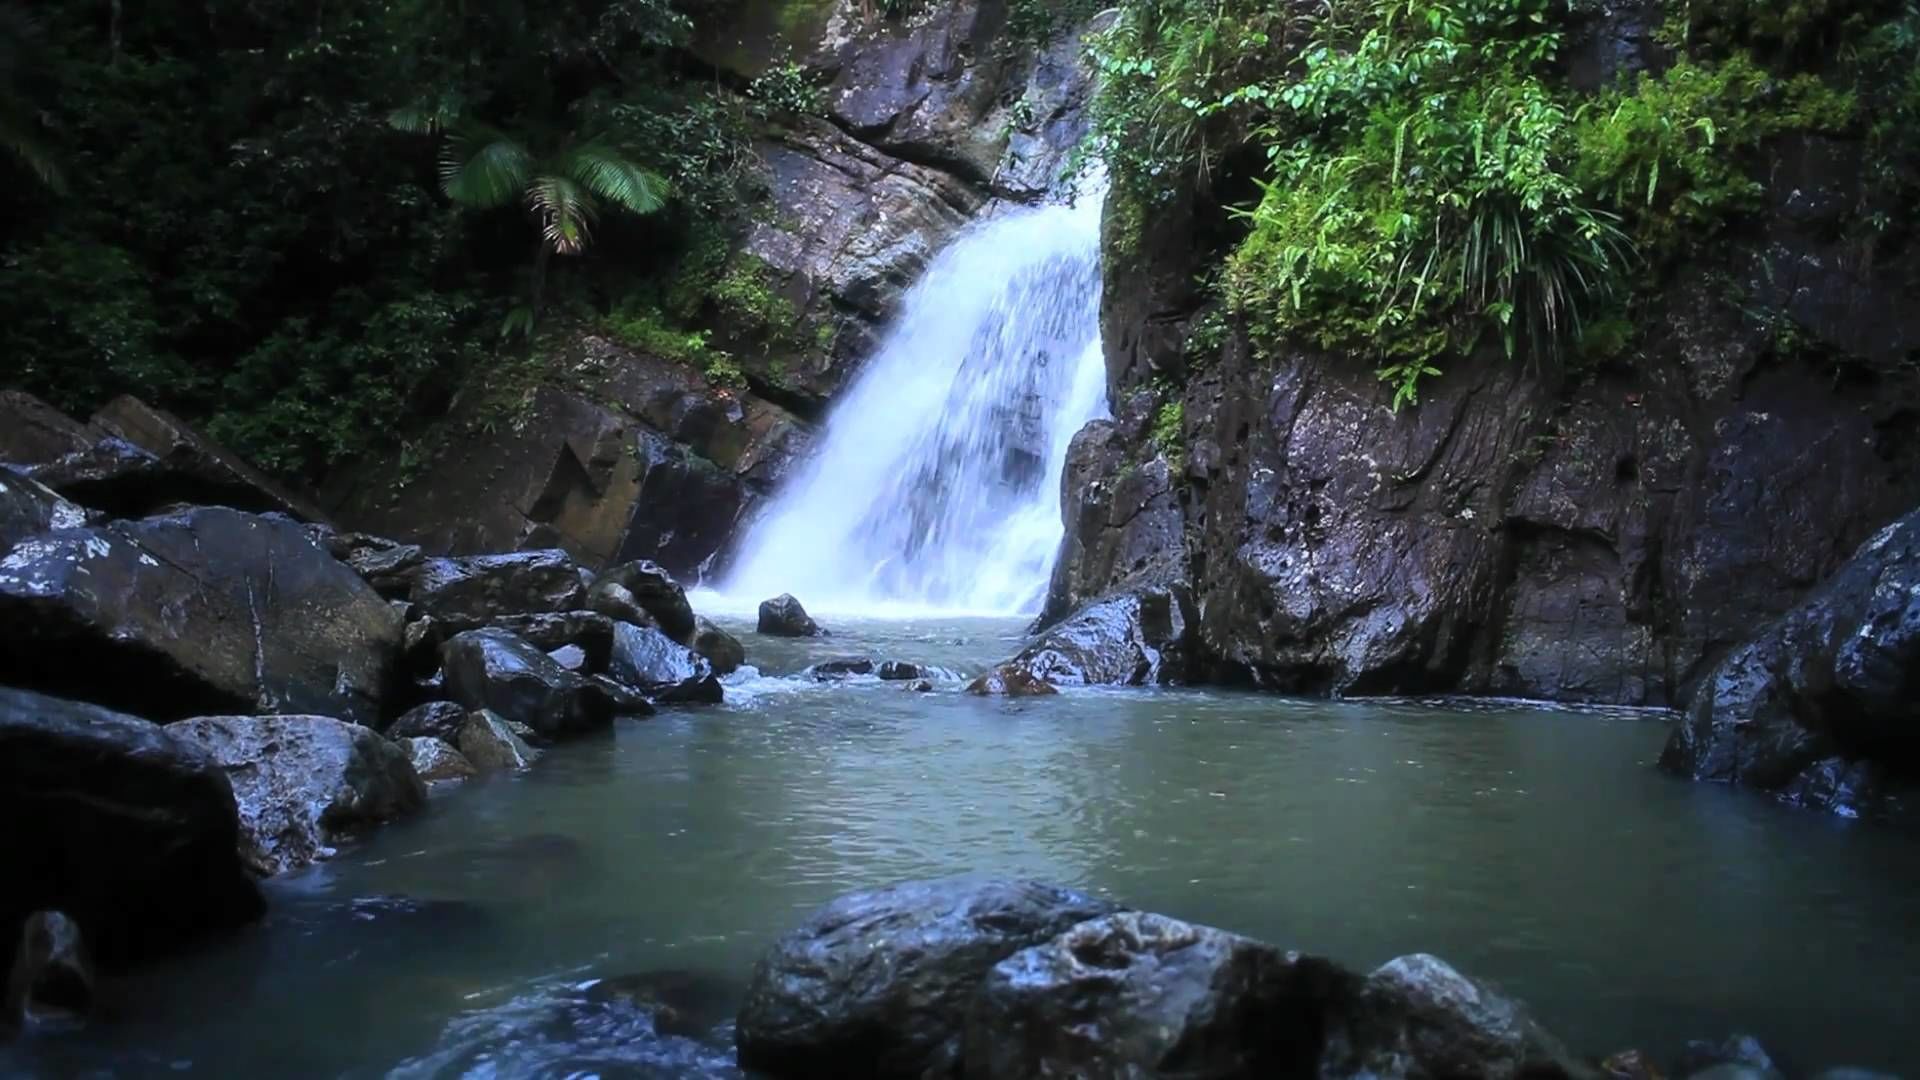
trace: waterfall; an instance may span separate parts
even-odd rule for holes
[[[822,447],[750,529],[722,592],[742,603],[789,591],[817,610],[868,613],[926,611],[1013,614],[1038,610],[1062,534],[1059,489],[1069,442],[1082,426],[1105,413],[1105,375],[1100,339],[1099,192],[1083,193],[1075,203],[1013,210],[975,223],[939,255],[904,299],[899,320],[828,418]]]

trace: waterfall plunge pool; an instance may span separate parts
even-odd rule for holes
[[[761,638],[729,619],[764,674],[735,680],[728,705],[621,724],[610,737],[555,748],[533,771],[438,791],[424,816],[377,831],[330,862],[271,884],[272,911],[263,925],[103,989],[106,1014],[80,1033],[43,1032],[0,1052],[7,1072],[34,1075],[402,1076],[724,1076],[733,1074],[724,1024],[759,952],[810,908],[843,891],[914,877],[969,872],[1040,877],[1366,967],[1407,951],[1431,951],[1521,997],[1573,1048],[1596,1055],[1634,1044],[1663,1057],[1688,1039],[1749,1030],[1790,1065],[1852,1064],[1920,1074],[1920,1053],[1907,1027],[1920,987],[1920,856],[1906,835],[1777,807],[1749,794],[1673,780],[1652,768],[1667,728],[1655,715],[1307,702],[1214,691],[1085,690],[1018,702],[967,697],[952,680],[926,695],[868,679],[827,685],[798,674],[809,662],[845,653],[911,660],[971,675],[1013,651],[1022,633],[1017,620],[832,621],[835,637],[806,643]],[[708,999],[690,1038],[659,1039],[596,980],[658,971],[682,972]]]

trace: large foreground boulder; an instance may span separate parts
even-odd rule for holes
[[[0,925],[8,935],[31,911],[63,910],[81,926],[96,960],[111,969],[158,954],[200,935],[247,922],[261,914],[264,902],[239,857],[240,834],[232,787],[218,762],[201,747],[145,720],[93,706],[0,687],[0,819],[10,824],[0,831]]]
[[[1843,569],[1804,602],[1726,657],[1701,687],[1684,721],[1675,727],[1660,760],[1663,767],[1695,779],[1733,783],[1769,791],[1784,801],[1845,813],[1907,818],[1920,811],[1914,785],[1920,781],[1920,512],[1914,512],[1870,539]]]
[[[1289,954],[1259,941],[1154,914],[1123,912],[1079,924],[1049,942],[1018,952],[994,967],[985,977],[970,1014],[965,1051],[965,1075],[980,1080],[1020,1080],[1059,1077],[1132,1077],[1235,1078],[1313,1076],[1322,1053],[1327,1005],[1347,995],[1356,978],[1324,960]]]
[[[1356,1002],[1340,1006],[1346,1015],[1332,1018],[1337,1029],[1322,1064],[1321,1075],[1403,1077],[1413,1080],[1447,1080],[1454,1077],[1514,1080],[1579,1076],[1591,1073],[1533,1019],[1524,1006],[1430,955],[1416,954],[1391,960],[1367,977]]]
[[[459,634],[445,644],[442,652],[447,695],[469,710],[490,709],[506,720],[520,723],[549,738],[574,735],[610,726],[615,710],[607,693],[584,676],[568,671],[536,646],[515,634],[494,627]]]
[[[430,616],[455,629],[472,629],[498,616],[571,611],[585,607],[586,590],[579,566],[562,550],[545,550],[457,558],[429,559],[406,572],[407,597],[423,615]]]
[[[314,545],[297,523],[220,508],[194,508],[159,517],[51,532],[19,543],[0,562],[0,680],[130,710],[161,721],[211,713],[319,713],[370,724],[378,722],[393,681],[402,628],[398,614],[358,576]]]
[[[763,602],[759,605],[756,624],[757,632],[764,635],[782,637],[809,637],[824,636],[827,632],[811,618],[798,600],[790,594],[783,595]]]
[[[320,716],[203,717],[171,725],[168,731],[205,748],[227,771],[239,809],[242,854],[255,871],[266,876],[281,873],[329,856],[351,829],[413,813],[425,803],[425,790],[405,750],[368,728]]]
[[[1114,912],[1111,902],[1063,889],[1029,882],[953,879],[905,884],[841,897],[817,911],[797,930],[782,938],[757,965],[736,1027],[741,1064],[789,1076],[907,1077],[952,1075],[959,1065],[966,1009],[987,970],[1015,952],[1049,940],[1075,924]]]

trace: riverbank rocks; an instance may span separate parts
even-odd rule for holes
[[[669,573],[655,563],[643,560],[624,564],[607,570],[596,578],[595,585],[616,585],[624,589],[670,639],[684,645],[691,643],[696,630],[696,619],[684,590]]]
[[[1739,784],[1767,791],[1783,801],[1853,815],[1912,818],[1920,809],[1914,785],[1920,771],[1920,517],[1919,510],[1883,530],[1859,549],[1850,563],[1800,605],[1728,655],[1710,674],[1683,722],[1675,726],[1660,759],[1664,768],[1695,779]]]
[[[87,525],[87,513],[82,508],[28,477],[0,467],[0,556],[21,541],[48,531],[79,528]]]
[[[142,520],[55,531],[17,543],[0,561],[0,681],[124,708],[161,721],[217,712],[320,713],[367,724],[378,723],[395,677],[401,638],[401,618],[362,579],[312,543],[298,523],[220,508],[194,508]]]
[[[541,650],[550,652],[571,646],[581,650],[586,659],[586,671],[604,671],[612,654],[615,622],[608,617],[589,611],[569,611],[562,613],[545,613],[504,616],[493,619],[487,625],[516,634]]]
[[[1327,961],[1299,956],[1245,937],[1149,913],[1122,912],[1076,925],[1049,942],[1015,953],[988,971],[971,1005],[965,1049],[965,1076],[982,1080],[1038,1080],[1055,1077],[1178,1077],[1213,1078],[1315,1076],[1321,1052],[1326,1002],[1338,999],[1354,978]]]
[[[395,740],[407,753],[416,774],[423,783],[431,784],[440,782],[464,780],[477,775],[477,770],[471,762],[448,742],[436,737],[415,737]]]
[[[736,1026],[741,1065],[783,1076],[951,1076],[959,1063],[966,1008],[986,971],[1013,953],[1048,940],[1077,923],[1114,912],[1115,904],[1075,892],[1041,884],[964,878],[909,883],[841,897],[813,913],[802,926],[776,943],[757,965]]]
[[[1367,977],[1355,1003],[1335,1011],[1338,1026],[1322,1062],[1321,1075],[1353,1076],[1371,1075],[1433,1080],[1468,1076],[1490,1080],[1590,1076],[1594,1070],[1580,1064],[1516,1002],[1431,955],[1414,954],[1387,962]]]
[[[406,597],[424,615],[463,629],[500,616],[571,611],[585,607],[586,590],[579,566],[562,550],[539,550],[513,553],[427,560],[408,572]]]
[[[242,856],[258,874],[275,875],[330,856],[351,829],[408,815],[423,806],[426,792],[405,751],[369,728],[321,716],[202,717],[169,726],[169,732],[206,749],[228,773],[239,812]]]
[[[744,647],[737,639],[706,618],[697,616],[691,648],[710,662],[716,675],[723,676],[731,674],[745,664],[746,658]]]
[[[260,916],[264,902],[239,858],[240,834],[233,790],[223,768],[204,748],[148,721],[94,706],[0,687],[0,820],[8,823],[0,835],[0,934],[9,935],[31,911],[64,911],[80,925],[97,962],[114,969],[163,953],[203,934],[240,925]]]
[[[584,677],[566,670],[532,643],[503,629],[485,628],[456,635],[443,646],[442,655],[447,696],[468,709],[491,709],[505,720],[523,723],[545,737],[556,738],[603,729],[611,723],[613,707],[605,692]]]
[[[1088,603],[1065,620],[1044,631],[1034,643],[1002,667],[1003,671],[1017,670],[1039,681],[1055,685],[1160,685],[1185,681],[1192,650],[1191,631],[1195,621],[1191,598],[1183,586],[1147,588],[1116,594]]]
[[[64,913],[41,911],[28,916],[21,930],[0,1004],[0,1030],[10,1022],[38,1022],[80,1019],[89,1011],[93,1000],[94,982],[93,966],[78,924]]]
[[[615,625],[614,645],[608,673],[615,681],[638,690],[658,704],[717,704],[723,699],[723,689],[709,662],[691,650],[669,638],[661,628],[620,623]]]
[[[439,739],[451,744],[457,740],[459,731],[466,721],[468,710],[453,702],[437,701],[421,705],[403,714],[384,732],[390,739],[401,740],[426,737]]]
[[[527,768],[539,757],[539,753],[527,744],[500,715],[483,708],[470,714],[458,733],[457,748],[473,768],[480,772],[512,771]]]
[[[784,594],[773,599],[762,602],[758,607],[757,633],[769,636],[797,638],[823,636],[827,633],[811,618],[798,600],[790,594]]]

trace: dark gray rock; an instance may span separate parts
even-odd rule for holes
[[[178,417],[125,394],[98,410],[91,419],[91,426],[138,448],[157,460],[164,473],[152,478],[145,492],[147,509],[158,509],[174,502],[216,505],[263,513],[279,513],[306,522],[325,522],[325,516],[311,502],[283,488]],[[138,487],[128,493],[138,496]]]
[[[1185,681],[1193,650],[1191,634],[1196,618],[1187,589],[1179,586],[1122,593],[1091,602],[1065,620],[1045,631],[1039,639],[1001,667],[1003,671],[1016,670],[1036,680],[1056,685],[1158,685]]]
[[[584,607],[585,593],[577,563],[562,550],[542,550],[504,554],[428,560],[407,573],[408,597],[422,613],[461,628],[483,624],[501,616],[572,611]]]
[[[411,589],[406,574],[425,562],[427,557],[422,547],[364,533],[326,530],[322,543],[330,553],[353,569],[384,595],[404,595]]]
[[[239,857],[240,832],[232,787],[218,762],[200,747],[148,721],[92,706],[0,687],[0,818],[15,825],[0,831],[0,925],[10,930],[34,910],[62,910],[79,923],[98,962],[115,969],[164,953],[209,932],[238,926],[259,916],[265,905]]]
[[[619,682],[608,675],[591,675],[591,681],[605,692],[609,698],[616,716],[633,717],[644,717],[654,715],[656,711],[653,705],[642,692]]]
[[[388,737],[397,740],[420,738],[436,738],[451,744],[456,740],[460,729],[465,723],[468,710],[454,702],[436,701],[419,706],[403,714],[384,732]]]
[[[1778,1072],[1771,1056],[1757,1038],[1748,1034],[1734,1033],[1716,1042],[1707,1040],[1690,1040],[1676,1063],[1676,1072],[1684,1076],[1693,1076],[1721,1066],[1734,1067],[1767,1076],[1778,1077]]]
[[[557,738],[606,728],[614,712],[606,693],[587,679],[563,668],[537,647],[516,635],[501,629],[480,629],[456,635],[442,647],[447,696],[469,709],[491,709],[505,719],[524,724],[546,737]]]
[[[406,752],[417,776],[424,783],[465,780],[478,774],[473,764],[447,741],[436,737],[414,737],[394,739]]]
[[[0,680],[130,709],[160,721],[218,712],[322,713],[371,724],[379,722],[396,677],[402,629],[398,616],[363,580],[319,548],[291,520],[197,507],[161,517],[53,532],[17,544],[0,562]]]
[[[827,633],[807,613],[799,601],[790,594],[784,594],[760,604],[758,611],[757,632],[767,636],[790,637],[806,637],[823,636]]]
[[[828,681],[842,679],[855,675],[872,675],[876,669],[876,664],[872,659],[864,657],[841,657],[821,661],[810,666],[808,670],[817,681]]]
[[[597,979],[587,991],[590,1001],[621,1002],[649,1011],[656,1030],[662,1034],[693,1037],[706,1035],[731,1019],[738,993],[738,983],[711,973],[681,969],[670,969]]]
[[[877,668],[877,676],[884,681],[911,681],[923,679],[929,672],[927,668],[914,663],[898,661],[886,661]]]
[[[1470,1077],[1498,1080],[1591,1076],[1592,1068],[1581,1065],[1531,1017],[1523,1005],[1462,974],[1435,957],[1417,953],[1392,960],[1367,977],[1355,1002],[1339,1007],[1321,1066],[1320,1076],[1378,1075],[1430,1080]]]
[[[591,611],[569,611],[560,613],[504,616],[490,620],[487,625],[516,634],[542,650],[550,652],[569,646],[578,647],[586,656],[586,670],[590,672],[604,671],[610,659],[613,645],[614,620]]]
[[[525,769],[538,760],[539,752],[531,747],[497,714],[485,709],[471,713],[458,735],[457,748],[475,770],[481,773]]]
[[[693,650],[710,662],[716,675],[723,676],[733,673],[746,663],[745,649],[737,639],[704,617],[698,617],[691,646]]]
[[[1329,1003],[1347,998],[1358,979],[1325,960],[1288,954],[1262,942],[1153,914],[1124,912],[1078,924],[1049,942],[1013,954],[988,972],[969,1013],[965,1050],[965,1075],[983,1080],[1065,1077],[1147,1078],[1173,1076],[1203,1080],[1316,1075]]]
[[[736,1026],[741,1064],[783,1075],[890,1077],[947,1076],[958,1070],[966,1007],[988,970],[1015,952],[1051,939],[1074,924],[1115,911],[1108,901],[1036,883],[953,879],[905,884],[841,897],[812,914],[800,928],[782,938],[758,963]]]
[[[86,449],[99,439],[99,432],[75,421],[51,406],[22,390],[0,391],[0,464],[23,469],[53,461],[67,454]]]
[[[92,962],[78,924],[64,913],[41,911],[28,916],[21,928],[0,1008],[0,1029],[10,1020],[36,1022],[82,1019],[90,1010],[94,995],[94,976]]]
[[[902,687],[910,692],[921,693],[930,693],[934,691],[934,684],[929,680],[925,679],[913,680],[915,681],[900,683]]]
[[[1054,685],[1021,668],[1010,666],[1004,666],[990,671],[974,679],[966,688],[967,693],[978,696],[1026,697],[1056,695],[1059,691]]]
[[[250,866],[261,875],[279,874],[330,856],[353,829],[411,814],[425,804],[425,790],[405,751],[371,729],[320,716],[275,716],[267,717],[204,717],[170,725],[169,732],[205,748],[225,769],[232,784],[241,822],[241,851]]]
[[[671,639],[661,629],[620,623],[615,626],[614,651],[607,673],[616,681],[640,691],[657,704],[713,704],[721,702],[723,689],[709,661]]]
[[[1920,809],[1911,780],[1920,768],[1920,511],[1884,529],[1859,550],[1852,561],[1798,607],[1726,657],[1704,683],[1685,719],[1675,727],[1660,760],[1663,767],[1696,779],[1733,783],[1769,791],[1786,801],[1850,815],[1905,817]]]
[[[684,590],[666,570],[653,562],[641,560],[614,567],[598,576],[595,586],[605,583],[623,587],[669,638],[683,645],[691,644],[696,630],[695,617]]]
[[[638,626],[654,626],[657,622],[640,604],[637,598],[622,584],[616,581],[602,580],[594,583],[589,589],[586,602],[589,610],[616,622],[623,622]]]
[[[0,556],[4,554],[18,542],[48,531],[81,528],[87,524],[87,514],[82,508],[25,476],[0,467]]]

